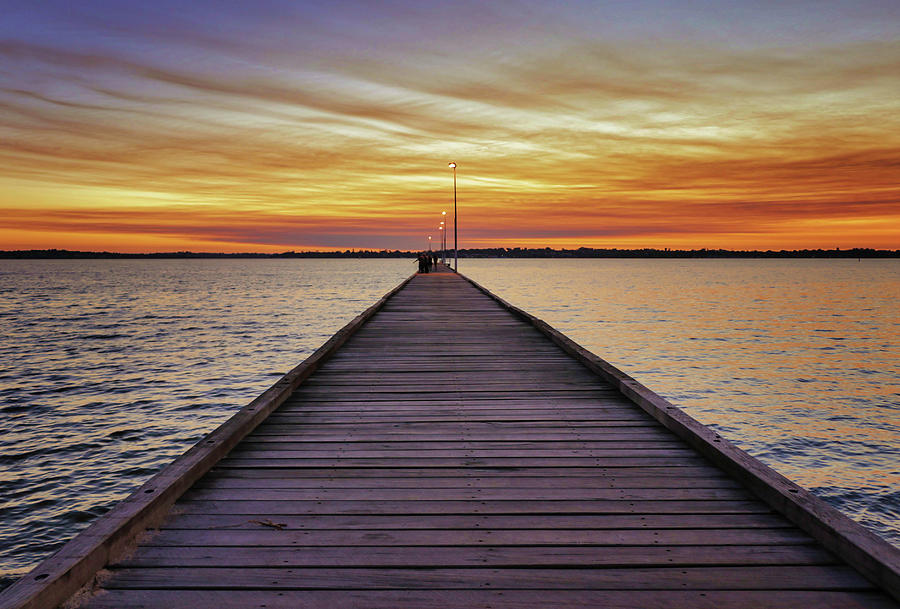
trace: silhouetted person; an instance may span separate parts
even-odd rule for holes
[[[418,267],[418,273],[428,273],[425,254],[421,252],[417,255]]]

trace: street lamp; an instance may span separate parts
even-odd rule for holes
[[[428,235],[428,247],[429,253],[432,249],[432,236],[430,235]]]
[[[442,219],[441,224],[444,228],[442,235],[443,236],[442,247],[442,262],[446,265],[446,251],[447,243],[446,220],[446,211],[442,211]]]
[[[453,169],[453,184],[454,206],[454,271],[458,273],[458,235],[457,212],[457,197],[456,174],[456,170],[457,166],[456,162],[450,162],[449,167]]]

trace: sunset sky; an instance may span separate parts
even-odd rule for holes
[[[452,213],[452,174],[447,162],[457,161],[460,247],[619,247],[773,249],[853,247],[900,249],[900,4],[897,0],[733,1],[499,1],[493,2],[212,0],[135,2],[130,0],[0,1],[0,250],[57,248],[124,251],[257,251],[424,248],[430,233],[437,244],[442,209]]]

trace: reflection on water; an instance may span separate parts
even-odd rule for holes
[[[0,261],[0,499],[0,586],[28,569],[253,398],[415,269],[412,260],[262,260]],[[856,260],[462,260],[460,270],[507,299],[542,318],[717,429],[788,476],[810,488],[889,539],[900,543],[900,365],[897,355],[900,261]]]
[[[0,325],[4,330],[0,349],[0,527],[0,584],[7,583],[36,563],[261,392],[414,270],[408,260],[150,260],[0,261]]]
[[[459,270],[514,304],[539,317],[680,406],[786,476],[802,484],[894,543],[900,544],[900,313],[900,261],[894,260],[465,260]]]

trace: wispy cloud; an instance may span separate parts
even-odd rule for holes
[[[644,41],[607,35],[587,36],[568,15],[538,28],[531,19],[547,14],[529,2],[521,15],[491,8],[478,23],[439,13],[464,46],[428,21],[434,10],[399,4],[375,25],[363,21],[361,8],[316,10],[273,3],[239,23],[236,15],[218,15],[216,25],[198,25],[205,9],[197,6],[177,23],[160,14],[144,23],[83,13],[81,26],[113,34],[77,42],[24,35],[0,40],[5,79],[0,87],[0,185],[27,184],[32,195],[24,208],[11,186],[0,200],[6,230],[45,234],[45,247],[64,231],[165,236],[181,241],[317,247],[416,247],[449,199],[448,159],[460,161],[459,184],[467,220],[465,236],[483,245],[524,239],[571,246],[640,242],[690,246],[699,236],[736,247],[778,239],[791,243],[896,247],[900,215],[900,40],[877,38],[783,45],[723,45],[715,39]],[[402,31],[413,24],[425,30],[392,37],[377,28]],[[241,36],[253,27],[267,37]]]

